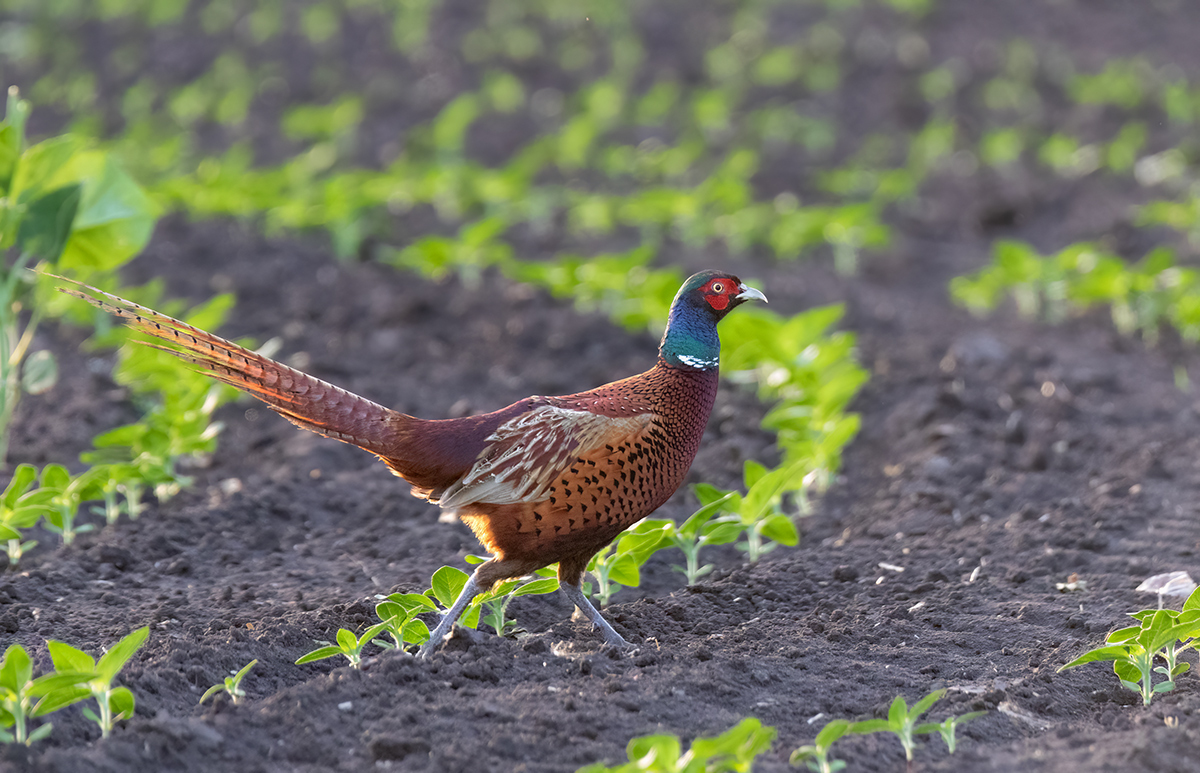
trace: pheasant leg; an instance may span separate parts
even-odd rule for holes
[[[468,579],[459,595],[449,610],[445,613],[436,627],[430,634],[430,639],[418,650],[418,657],[427,658],[441,643],[470,602],[480,591],[480,587],[473,573]]]
[[[633,646],[619,635],[591,603],[581,589],[580,585],[560,580],[560,589],[567,597],[592,623],[594,627],[600,630],[606,643],[624,649],[629,649]]]

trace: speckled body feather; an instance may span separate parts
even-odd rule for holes
[[[457,513],[494,557],[478,568],[473,580],[480,590],[558,561],[560,580],[577,589],[589,558],[624,530],[662,505],[679,488],[696,454],[715,399],[718,380],[716,322],[742,300],[766,298],[727,274],[707,272],[688,279],[675,301],[656,365],[646,372],[578,394],[528,398],[491,413],[451,420],[425,420],[396,412],[175,319],[84,285],[94,295],[63,289],[124,320],[128,325],[169,345],[154,345],[204,370],[218,380],[252,394],[298,426],[352,444],[377,455],[420,496]],[[578,605],[591,607],[579,594],[573,597]],[[596,625],[607,626],[591,608]],[[607,627],[606,639],[621,638]]]
[[[679,488],[695,456],[716,395],[717,370],[694,371],[672,368],[660,360],[651,371],[583,393],[560,397],[529,398],[528,410],[518,417],[555,427],[531,446],[539,451],[513,458],[508,468],[519,480],[539,480],[538,488],[526,499],[510,502],[481,501],[463,502],[441,499],[442,506],[452,506],[493,554],[530,571],[546,564],[545,555],[554,555],[560,564],[559,577],[576,584],[592,555],[627,528],[659,507]],[[580,425],[601,424],[603,429],[592,432],[583,446],[575,443]],[[501,437],[480,454],[481,460],[503,445],[506,433],[498,432]]]

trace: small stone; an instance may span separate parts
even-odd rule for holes
[[[430,754],[431,748],[427,742],[417,739],[403,739],[392,737],[383,737],[372,740],[368,747],[371,757],[376,761],[390,761],[401,760],[410,756],[422,756]]]
[[[133,555],[128,551],[122,548],[110,545],[101,545],[98,550],[100,563],[105,564],[110,564],[118,570],[124,571],[135,562]]]
[[[858,579],[858,571],[853,567],[846,565],[841,565],[833,570],[833,579],[840,582],[852,582]]]

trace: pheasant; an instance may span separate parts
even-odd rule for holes
[[[389,409],[185,323],[84,284],[64,279],[91,293],[60,287],[61,291],[80,298],[123,320],[130,327],[169,344],[146,343],[174,354],[220,381],[249,393],[298,426],[359,447],[374,454],[412,486],[412,493],[458,515],[493,557],[479,565],[418,654],[426,658],[444,638],[473,598],[499,581],[527,575],[557,561],[560,589],[612,646],[629,646],[584,595],[579,583],[591,557],[629,527],[661,506],[680,486],[696,454],[715,399],[718,382],[719,340],[716,323],[745,300],[767,301],[765,295],[728,273],[706,270],[687,279],[673,301],[655,365],[646,372],[572,395],[529,397],[494,412],[454,419],[424,420]]]

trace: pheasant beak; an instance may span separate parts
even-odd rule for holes
[[[758,300],[767,303],[768,301],[765,295],[760,291],[754,288],[748,286],[743,283],[739,285],[740,293],[734,297],[737,301]]]

